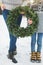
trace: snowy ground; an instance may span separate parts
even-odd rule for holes
[[[5,23],[2,15],[0,15],[0,65],[15,65],[13,62],[10,62],[12,61],[7,58],[7,57],[9,46],[9,40],[10,42],[8,31]],[[23,38],[18,38],[16,43],[17,47],[17,55],[15,57],[18,61],[18,63],[16,65],[32,65],[37,64],[38,65],[38,63],[31,63],[30,60],[30,52],[31,48],[30,50],[31,45],[30,47],[31,43],[31,37],[27,37]],[[42,61],[39,65],[43,64],[43,55],[42,57]],[[42,48],[42,56],[43,54],[43,46]],[[43,41],[42,40],[42,42],[43,42]]]

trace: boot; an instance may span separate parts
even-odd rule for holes
[[[36,52],[32,52],[31,55],[31,62],[35,62],[36,60]]]
[[[8,57],[8,58],[12,60],[13,63],[17,63],[17,61],[14,57],[14,56],[13,52],[9,52]]]
[[[7,55],[9,59],[12,59],[14,55],[13,54],[12,52],[8,52],[10,53]]]
[[[37,63],[40,63],[41,61],[41,54],[42,53],[38,52],[37,51],[36,58]]]
[[[18,63],[16,59],[13,57],[12,60],[13,63]]]

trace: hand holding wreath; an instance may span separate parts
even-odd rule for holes
[[[33,21],[31,20],[33,19],[28,19],[28,24],[31,25]]]

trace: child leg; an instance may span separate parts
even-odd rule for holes
[[[37,52],[36,56],[37,62],[41,62],[41,54],[42,42],[42,38],[43,34],[42,33],[38,33],[37,44],[38,45],[37,48]]]
[[[36,38],[36,33],[34,33],[31,38],[31,60],[33,63],[36,59],[36,54],[35,50]]]

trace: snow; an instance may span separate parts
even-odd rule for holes
[[[32,63],[30,62],[30,51],[31,51],[31,46],[30,46],[31,45],[31,37],[29,36],[29,37],[21,38],[20,37],[17,39],[16,45],[17,45],[17,55],[16,56],[14,56],[17,59],[18,63],[16,64],[12,62],[12,60],[10,60],[7,58],[8,50],[9,50],[9,42],[10,42],[9,34],[7,29],[6,24],[3,18],[3,16],[2,15],[0,15],[0,65],[34,65],[34,64],[37,64],[38,65],[38,63]],[[43,56],[42,56],[42,62],[41,63],[39,63],[39,65],[43,64]],[[43,55],[43,47],[42,47],[42,55]],[[43,42],[43,40],[42,41]],[[42,46],[43,46],[43,45]]]

